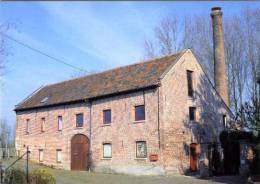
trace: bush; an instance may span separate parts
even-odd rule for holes
[[[19,169],[10,169],[12,170],[8,170],[5,174],[4,179],[5,183],[10,184],[26,184],[26,176],[25,172]]]
[[[47,170],[43,169],[37,169],[33,171],[30,176],[31,184],[56,184],[56,181],[53,175],[48,172]]]

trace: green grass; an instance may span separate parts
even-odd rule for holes
[[[45,166],[40,165],[36,163],[30,162],[29,165],[29,170],[31,171],[37,168],[43,168],[47,170],[54,175],[57,181],[57,184],[191,184],[195,183],[199,184],[214,183],[210,180],[204,180],[198,179],[194,177],[190,177],[181,175],[177,175],[155,176],[137,176],[118,174],[109,174],[97,173],[85,171],[70,171],[50,168]],[[21,160],[15,164],[15,168],[25,169],[25,160]],[[6,166],[11,164],[15,159],[11,159],[10,160],[6,160],[2,163]]]

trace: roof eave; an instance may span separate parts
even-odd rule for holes
[[[33,110],[45,108],[54,107],[64,105],[68,105],[80,103],[87,102],[100,99],[103,98],[107,98],[115,96],[120,95],[137,92],[137,91],[141,91],[146,90],[153,89],[159,86],[160,86],[160,81],[159,81],[156,83],[145,87],[141,87],[133,89],[123,91],[107,94],[97,96],[89,98],[76,100],[74,101],[63,102],[59,103],[49,104],[38,106],[29,107],[21,108],[17,107],[13,110],[17,113],[18,112]]]

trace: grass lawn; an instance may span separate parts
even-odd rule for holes
[[[43,168],[47,170],[54,175],[57,181],[57,184],[191,184],[195,183],[197,184],[216,183],[211,180],[203,180],[192,177],[180,175],[153,176],[137,176],[118,174],[107,174],[97,173],[85,171],[71,171],[56,169],[54,169],[31,162],[30,162],[29,166],[29,170],[31,171],[37,168]],[[16,163],[14,167],[22,169],[25,169],[25,160],[21,160]],[[3,165],[7,166],[15,160],[13,159],[3,161]],[[227,183],[222,181],[219,183]],[[228,178],[229,182],[228,183],[232,182]],[[233,182],[236,183],[238,182]]]

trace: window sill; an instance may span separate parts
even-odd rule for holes
[[[83,129],[85,127],[77,127],[74,129]]]
[[[146,120],[138,120],[140,121],[135,121],[132,123],[136,124],[141,123],[145,123]]]
[[[135,160],[147,161],[146,160],[148,159],[146,158],[135,158]]]
[[[100,160],[111,160],[112,158],[113,157],[109,158],[103,158]]]
[[[195,100],[197,98],[194,96],[188,96],[188,99],[191,100]]]
[[[111,122],[110,124],[102,124],[101,127],[104,127],[111,126]]]

